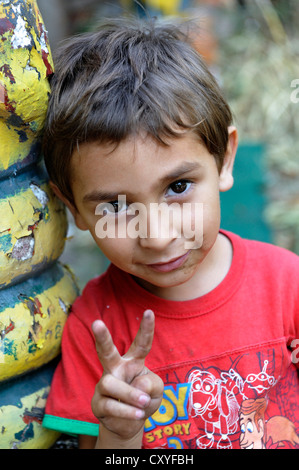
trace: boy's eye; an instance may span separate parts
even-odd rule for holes
[[[100,208],[102,213],[111,214],[117,214],[119,213],[127,210],[127,204],[125,201],[115,200],[117,201],[112,201],[108,203],[102,203]]]
[[[119,213],[123,211],[127,210],[127,206],[126,202],[118,200],[119,201],[114,201],[110,202],[114,210],[114,213]]]
[[[167,190],[168,196],[180,194],[185,192],[190,188],[191,184],[191,182],[186,180],[180,180],[176,181],[170,185],[168,191]]]

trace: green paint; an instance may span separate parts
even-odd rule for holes
[[[37,351],[37,347],[35,343],[31,340],[29,341],[28,352],[29,354],[33,354]]]
[[[39,123],[35,121],[31,121],[29,124],[31,129],[33,132],[37,132],[39,127]]]
[[[45,207],[46,208],[41,209],[40,212],[42,214],[42,218],[46,224],[51,218],[50,217],[49,208],[47,204]]]
[[[17,359],[17,349],[15,345],[14,346],[14,341],[5,338],[3,342],[3,345],[4,355],[11,356],[13,356],[16,361]]]
[[[5,253],[9,252],[12,250],[13,246],[12,241],[11,234],[7,234],[0,236],[0,251],[2,251]]]
[[[62,334],[62,330],[63,330],[61,323],[62,322],[57,322],[56,326],[55,327],[55,338],[56,340],[60,338],[61,338]]]

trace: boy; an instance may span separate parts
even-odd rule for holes
[[[298,380],[296,368],[298,328],[298,257],[285,250],[258,242],[244,240],[233,234],[220,230],[219,191],[228,191],[233,183],[232,169],[237,148],[237,131],[232,125],[231,113],[215,81],[179,27],[173,24],[125,19],[104,24],[97,32],[71,39],[60,51],[51,85],[52,89],[44,137],[44,154],[53,189],[69,208],[79,229],[90,231],[96,243],[111,262],[107,272],[89,283],[74,304],[64,330],[62,345],[62,360],[56,370],[47,404],[44,426],[62,431],[79,434],[80,448],[241,448],[253,448],[255,443],[249,439],[252,422],[243,420],[242,403],[265,398],[265,419],[277,418],[280,440],[262,431],[267,428],[258,420],[259,441],[266,447],[298,446]]]

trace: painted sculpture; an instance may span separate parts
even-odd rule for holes
[[[0,449],[17,448],[50,448],[58,437],[57,433],[42,428],[41,421],[52,376],[60,350],[62,330],[71,304],[78,294],[74,279],[70,271],[58,261],[64,247],[67,227],[65,209],[50,190],[41,152],[40,135],[47,107],[49,88],[48,77],[54,70],[46,32],[36,2],[32,0],[0,0],[0,7]]]

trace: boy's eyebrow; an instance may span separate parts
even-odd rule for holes
[[[202,165],[198,162],[184,162],[181,164],[176,168],[168,174],[162,177],[159,181],[160,184],[165,184],[170,181],[173,181],[185,175],[185,174],[198,169],[202,167]]]
[[[185,174],[200,168],[203,166],[198,162],[184,162],[168,174],[159,179],[158,185],[164,185],[169,182],[177,179],[185,175]],[[125,191],[115,192],[97,190],[87,194],[83,198],[83,202],[113,201],[118,199],[119,195],[125,195],[126,193]]]
[[[83,202],[89,202],[108,201],[112,201],[117,200],[119,195],[124,193],[114,192],[109,192],[97,190],[87,194],[83,197]]]

